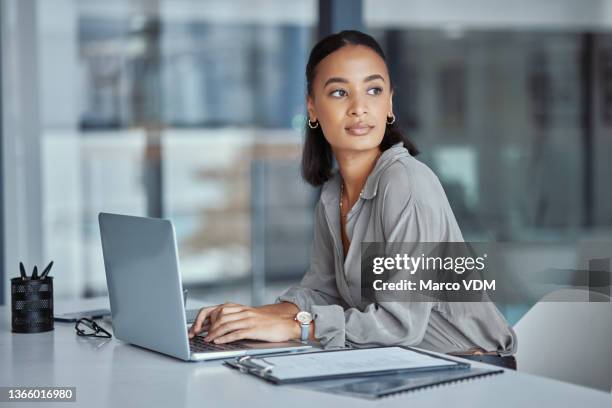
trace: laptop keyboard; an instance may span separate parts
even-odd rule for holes
[[[196,336],[190,339],[189,342],[191,351],[196,352],[218,351],[222,351],[243,350],[249,347],[239,342],[224,344],[217,344],[206,342],[202,336]]]

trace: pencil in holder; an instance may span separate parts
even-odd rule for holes
[[[53,277],[48,276],[43,279],[33,279],[11,278],[11,290],[12,332],[17,333],[36,333],[50,331],[54,329],[53,309]]]

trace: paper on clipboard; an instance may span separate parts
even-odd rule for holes
[[[432,369],[456,368],[465,364],[448,359],[442,358],[402,347],[376,347],[378,348],[354,349],[266,357],[250,358],[248,363],[254,370],[255,374],[282,382],[354,375],[368,373],[406,371]]]

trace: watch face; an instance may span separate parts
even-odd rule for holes
[[[307,324],[311,322],[312,320],[312,315],[308,312],[304,311],[300,311],[296,316],[296,320],[302,324]]]

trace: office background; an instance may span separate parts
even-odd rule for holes
[[[2,0],[0,9],[2,154],[1,227],[3,266],[0,282],[0,304],[9,301],[8,278],[16,276],[20,259],[31,267],[54,260],[56,299],[97,296],[106,292],[97,216],[102,211],[170,218],[176,225],[184,283],[191,295],[214,301],[233,300],[256,304],[272,301],[281,289],[299,280],[307,267],[312,234],[313,207],[319,193],[299,179],[299,162],[305,111],[304,68],[310,49],[320,35],[345,28],[359,28],[371,33],[383,46],[396,87],[395,106],[399,122],[424,153],[419,157],[439,175],[466,239],[552,242],[612,239],[612,23],[612,0],[469,1],[381,0],[257,0],[139,0]],[[511,322],[516,322],[526,309],[501,307]]]

